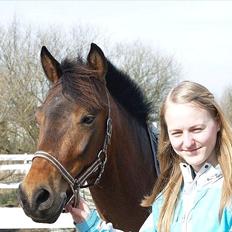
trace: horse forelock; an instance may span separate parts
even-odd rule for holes
[[[69,99],[73,100],[79,104],[89,108],[96,108],[100,109],[104,107],[106,103],[105,102],[105,98],[102,97],[105,88],[104,83],[100,81],[97,77],[97,73],[93,70],[82,60],[79,57],[77,60],[73,60],[65,59],[61,64],[62,75],[60,81],[62,88],[62,93]]]

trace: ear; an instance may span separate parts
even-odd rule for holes
[[[45,73],[48,79],[53,83],[57,82],[60,77],[61,77],[62,73],[61,69],[60,64],[50,53],[44,45],[41,50],[41,54],[40,54],[42,66]]]
[[[107,70],[107,61],[105,57],[103,52],[102,51],[96,44],[92,43],[91,42],[91,46],[87,59],[89,63],[92,68],[97,71],[99,79],[102,79],[100,80],[105,81],[105,77]]]

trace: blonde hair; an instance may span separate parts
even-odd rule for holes
[[[220,130],[218,133],[215,148],[216,154],[224,177],[222,191],[219,214],[219,218],[220,220],[224,207],[231,202],[232,190],[232,129],[222,110],[216,102],[212,93],[210,93],[208,89],[198,83],[187,81],[183,81],[173,89],[169,93],[161,107],[160,114],[160,131],[158,151],[158,156],[160,167],[160,175],[154,186],[152,194],[144,199],[142,203],[143,206],[150,206],[161,193],[164,199],[162,208],[161,209],[158,222],[158,232],[169,232],[181,188],[183,182],[182,175],[180,170],[179,163],[183,161],[174,151],[169,140],[166,122],[165,121],[165,112],[169,102],[180,103],[193,103],[206,110],[215,118],[217,119],[220,124]]]

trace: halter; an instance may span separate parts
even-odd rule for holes
[[[73,177],[67,170],[55,157],[48,153],[44,151],[40,150],[35,152],[33,159],[37,158],[41,158],[45,159],[55,166],[65,180],[69,185],[71,189],[73,194],[70,199],[66,202],[66,205],[73,201],[73,206],[75,207],[79,204],[78,199],[79,189],[82,188],[92,186],[98,184],[104,171],[105,165],[107,161],[107,148],[110,143],[112,132],[112,124],[111,111],[109,97],[107,90],[106,92],[108,108],[108,117],[106,123],[106,132],[103,147],[98,153],[97,155],[97,159],[80,175],[76,178],[73,178]],[[90,176],[98,170],[100,168],[99,174],[93,184],[85,185],[84,184],[89,177]]]

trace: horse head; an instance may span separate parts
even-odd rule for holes
[[[99,179],[102,172],[101,168],[106,160],[105,155],[109,139],[106,135],[107,126],[105,122],[109,122],[110,106],[109,96],[107,92],[105,77],[107,70],[107,63],[104,55],[100,48],[96,45],[92,44],[87,58],[87,62],[65,60],[60,64],[49,52],[44,46],[41,51],[41,61],[43,69],[47,77],[51,84],[48,94],[44,102],[37,110],[35,116],[39,129],[39,136],[37,148],[32,164],[31,168],[19,187],[19,196],[20,202],[26,214],[30,216],[36,222],[52,223],[57,220],[65,205],[72,195],[75,194],[78,189],[87,179],[94,184]],[[93,164],[93,169],[85,179],[82,174]],[[79,176],[83,176],[81,180],[75,179]],[[96,163],[101,163],[98,165],[94,165]]]

